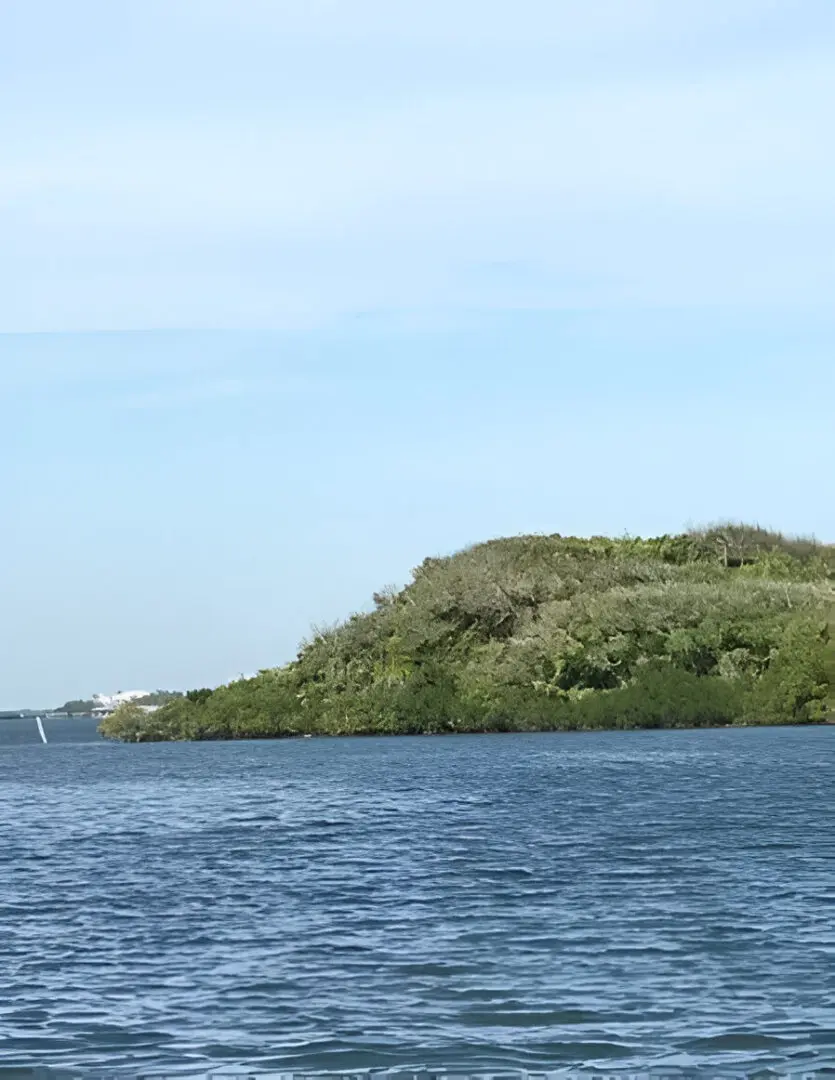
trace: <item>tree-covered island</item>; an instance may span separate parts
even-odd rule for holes
[[[130,741],[263,738],[308,735],[408,734],[811,723],[824,721],[833,713],[835,678],[835,547],[734,523],[651,539],[525,536],[487,541],[449,557],[425,559],[402,590],[387,589],[374,597],[374,609],[312,634],[291,663],[217,689],[193,691],[152,713],[124,705],[100,725],[103,736]]]

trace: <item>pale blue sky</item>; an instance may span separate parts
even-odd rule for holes
[[[514,0],[386,0],[6,0],[0,3],[0,463],[6,496],[0,529],[0,707],[49,704],[98,690],[209,684],[289,658],[308,629],[365,605],[375,587],[404,581],[419,559],[491,536],[524,531],[657,532],[732,514],[835,541],[831,475],[834,386],[835,157],[830,116],[835,95],[835,5],[829,0]]]

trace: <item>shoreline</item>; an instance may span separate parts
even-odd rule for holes
[[[567,729],[484,730],[424,732],[363,732],[257,735],[229,736],[187,739],[172,738],[122,739],[99,735],[102,741],[124,745],[157,744],[233,743],[242,742],[294,742],[308,740],[436,738],[454,738],[478,736],[551,735],[585,735],[609,733],[634,734],[652,732],[689,732],[698,731],[798,729],[835,727],[835,717],[817,721],[807,721],[796,723],[762,724],[717,724],[633,727],[608,727]]]

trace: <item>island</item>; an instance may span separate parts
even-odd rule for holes
[[[824,723],[835,713],[835,546],[743,524],[727,523],[649,539],[531,535],[489,540],[447,557],[426,558],[403,589],[388,588],[373,596],[373,609],[312,633],[291,663],[215,689],[193,690],[150,712],[128,701],[104,719],[99,730],[105,737],[126,741],[238,739],[310,736],[424,734]]]

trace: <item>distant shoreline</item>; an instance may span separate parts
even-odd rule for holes
[[[96,715],[89,713],[66,714],[53,712],[49,710],[27,710],[19,712],[5,711],[0,712],[0,722],[9,721],[30,719],[34,720],[38,717],[51,720],[100,719]]]

